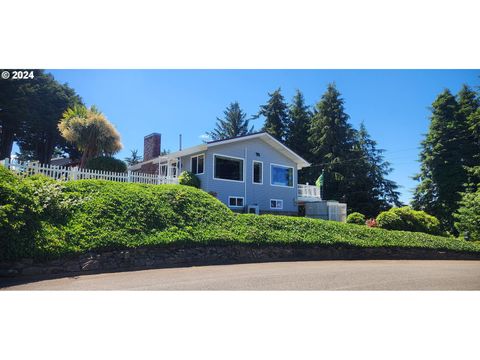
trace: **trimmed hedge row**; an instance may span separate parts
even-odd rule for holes
[[[13,260],[25,257],[41,259],[56,258],[71,254],[105,250],[132,248],[173,243],[243,243],[260,244],[264,243],[337,246],[345,245],[363,247],[408,247],[480,252],[480,244],[456,239],[402,231],[390,231],[321,220],[272,215],[235,214],[219,201],[205,192],[189,186],[175,185],[150,185],[91,180],[74,181],[62,183],[40,176],[21,179],[0,166],[0,260]]]

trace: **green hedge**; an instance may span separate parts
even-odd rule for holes
[[[127,171],[127,166],[125,162],[121,160],[112,157],[108,157],[102,156],[103,157],[98,157],[88,160],[85,166],[87,169],[94,170],[102,171],[117,172],[122,173]]]
[[[440,224],[439,220],[423,211],[417,211],[407,207],[402,207],[400,208],[393,208],[387,211],[380,213],[376,219],[379,227],[390,230],[399,230],[415,232],[422,232],[434,235],[445,235]]]
[[[122,249],[143,246],[157,246],[174,243],[192,244],[197,243],[243,243],[260,244],[269,243],[298,245],[313,244],[325,246],[388,247],[411,247],[480,252],[480,244],[457,239],[403,231],[390,231],[322,220],[272,215],[235,214],[219,201],[205,192],[189,186],[175,185],[154,185],[123,183],[97,180],[85,180],[60,183],[40,176],[23,179],[17,177],[0,167],[0,260],[13,260],[23,257],[32,257],[40,259],[53,258],[95,250]]]
[[[365,225],[366,219],[364,215],[355,211],[347,216],[346,221],[347,223],[361,225]]]
[[[180,175],[178,181],[179,179],[179,184],[182,185],[191,186],[196,188],[200,188],[201,183],[199,178],[193,173],[188,171],[183,171]]]

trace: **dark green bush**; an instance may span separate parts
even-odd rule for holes
[[[35,240],[40,227],[40,209],[35,202],[33,192],[31,188],[25,184],[21,178],[15,175],[4,167],[0,165],[0,260],[5,259],[13,259],[25,256],[33,256],[35,245]]]
[[[358,212],[353,212],[347,216],[346,221],[347,223],[361,225],[365,225],[366,219],[364,215]]]
[[[378,226],[385,229],[392,230],[399,230],[417,232],[422,232],[434,235],[444,235],[439,220],[423,211],[417,211],[407,207],[402,207],[400,208],[393,208],[387,211],[380,213],[377,218]]]
[[[200,188],[201,182],[200,184],[200,179],[194,174],[192,172],[184,171],[180,174],[179,179],[179,184],[182,185],[191,186],[196,188]]]
[[[456,228],[459,232],[461,237],[465,236],[471,240],[476,241],[480,241],[480,187],[476,192],[466,193],[462,196],[462,198],[458,212],[454,215],[456,220],[455,225]]]
[[[88,169],[93,170],[103,171],[116,172],[122,173],[127,171],[127,166],[125,162],[121,160],[111,157],[107,157],[103,156],[88,160],[85,167]]]

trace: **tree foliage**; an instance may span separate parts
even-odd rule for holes
[[[310,158],[310,147],[308,141],[308,137],[312,114],[309,107],[305,103],[304,95],[298,90],[292,100],[292,103],[289,107],[289,120],[285,135],[285,144],[296,153],[307,160]],[[299,176],[299,182],[305,182],[307,177],[306,172],[300,169]]]
[[[478,100],[476,94],[465,85],[456,97],[448,90],[443,91],[432,104],[432,114],[430,120],[430,127],[425,139],[422,143],[422,149],[420,155],[421,167],[420,172],[415,177],[420,183],[415,190],[414,197],[412,204],[414,208],[426,211],[439,219],[446,230],[456,233],[453,214],[457,211],[462,192],[466,191],[466,184],[470,181],[469,168],[474,168],[478,151],[475,147],[469,120],[471,120],[478,108]]]
[[[459,204],[459,208],[455,215],[455,226],[460,235],[467,236],[471,240],[480,241],[480,188],[474,192],[470,192],[464,193],[461,200]]]
[[[49,74],[41,70],[35,70],[33,79],[14,80],[10,79],[0,81],[0,160],[11,155],[13,142],[17,141],[20,148],[20,157],[26,160],[35,160],[45,163],[49,163],[55,151],[65,152],[75,155],[75,148],[67,144],[60,134],[57,125],[62,113],[69,107],[82,102],[80,97],[66,84],[60,84]]]
[[[83,106],[75,106],[65,111],[58,126],[63,137],[69,142],[75,144],[82,153],[81,167],[85,167],[88,160],[99,156],[111,156],[121,150],[122,146],[119,133],[115,128],[99,110],[93,106],[89,109]]]
[[[286,104],[280,88],[279,88],[273,92],[268,94],[270,98],[266,104],[260,106],[259,112],[256,117],[264,116],[265,120],[264,125],[262,130],[267,132],[278,140],[284,141],[289,121],[289,112],[288,105]]]
[[[131,166],[139,163],[142,162],[143,157],[142,156],[138,154],[138,150],[136,149],[132,150],[131,151],[131,155],[128,157],[127,157],[124,159],[128,166]],[[160,154],[163,155],[165,154]]]
[[[249,134],[253,132],[253,125],[251,128],[249,124],[250,120],[251,119],[247,119],[247,114],[243,112],[238,102],[233,102],[228,106],[224,112],[224,119],[218,118],[215,129],[211,132],[207,133],[212,140],[221,140],[234,137],[241,136]]]

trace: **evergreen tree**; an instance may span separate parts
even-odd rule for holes
[[[245,118],[247,116],[242,110],[238,102],[234,102],[229,105],[224,112],[224,119],[217,118],[216,128],[211,132],[207,133],[212,140],[220,140],[250,134],[253,132],[253,125],[250,129],[249,124],[250,120]]]
[[[51,74],[44,73],[43,71],[38,71],[35,75],[35,79],[28,80],[23,89],[23,95],[28,101],[27,110],[24,114],[20,123],[20,130],[16,140],[20,148],[22,157],[29,157],[33,160],[37,160],[42,163],[49,164],[56,148],[71,154],[78,154],[76,148],[68,144],[62,137],[58,129],[58,123],[64,111],[71,106],[77,104],[81,104],[81,99],[72,88],[65,84],[61,84],[56,81]]]
[[[392,170],[390,163],[383,158],[385,150],[377,148],[377,142],[371,138],[363,122],[362,122],[359,130],[357,134],[359,145],[361,148],[364,156],[365,164],[368,170],[368,176],[372,185],[370,192],[370,202],[365,205],[364,214],[372,217],[377,215],[379,212],[387,210],[393,206],[403,206],[399,199],[398,185],[393,181],[385,177],[390,174]]]
[[[475,166],[480,165],[478,156],[480,156],[480,148],[478,140],[478,131],[475,130],[475,112],[480,108],[480,100],[478,97],[476,92],[466,85],[465,84],[457,95],[457,100],[459,107],[457,115],[458,133],[458,138],[461,143],[460,150],[461,154],[459,160],[467,170],[465,182],[470,183],[475,180],[471,176],[471,171]]]
[[[286,104],[280,88],[279,88],[272,93],[269,93],[270,98],[266,104],[261,106],[259,112],[256,117],[263,116],[265,117],[265,122],[262,130],[267,132],[278,140],[285,141],[285,135],[289,121],[288,105]]]
[[[480,189],[480,106],[475,112],[471,114],[467,120],[468,124],[469,130],[472,136],[472,142],[475,152],[473,153],[472,162],[467,168],[468,176],[468,183],[470,191],[475,191],[476,187]]]
[[[289,115],[290,121],[289,121],[285,136],[285,144],[296,153],[305,159],[309,159],[311,157],[310,152],[310,148],[308,139],[312,113],[306,104],[302,93],[298,89],[289,108]],[[306,182],[308,178],[308,168],[299,171],[298,175],[299,177],[298,181],[302,183]]]
[[[309,131],[312,114],[305,102],[303,94],[298,89],[289,108],[289,122],[285,134],[285,144],[296,153],[306,159],[310,156],[310,148],[308,142]]]
[[[357,211],[354,198],[355,194],[359,194],[359,179],[365,180],[365,176],[360,175],[363,154],[356,141],[356,132],[348,122],[349,117],[344,111],[344,100],[334,84],[329,84],[326,92],[315,106],[309,133],[309,139],[311,150],[310,160],[312,164],[309,173],[309,182],[313,183],[323,170],[325,171],[324,178],[324,187],[323,194],[325,199],[339,200],[348,202],[350,210]]]
[[[461,115],[459,103],[449,90],[445,90],[437,98],[432,105],[431,121],[428,134],[422,144],[422,150],[420,155],[421,171],[414,179],[421,181],[415,191],[412,203],[414,208],[423,210],[439,219],[442,223],[445,229],[455,233],[453,214],[457,209],[461,197],[460,193],[464,190],[467,179],[467,172],[465,166],[465,153],[462,147],[466,145],[465,130],[466,122],[465,117]]]

